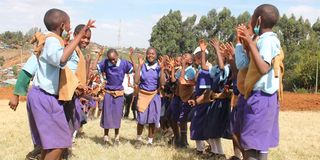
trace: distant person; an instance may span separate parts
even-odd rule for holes
[[[132,103],[134,96],[134,77],[133,73],[129,74],[128,74],[124,77],[123,84],[122,84],[124,88],[125,105],[124,118],[128,118],[130,112],[130,108],[132,111],[134,121],[136,118],[136,111],[135,107],[132,106],[133,103]]]

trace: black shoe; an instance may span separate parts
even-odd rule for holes
[[[228,159],[230,160],[241,160],[241,159],[235,156],[233,156]]]
[[[41,147],[39,146],[37,146],[33,149],[35,150],[33,150],[27,154],[25,159],[28,160],[37,160],[41,158]]]

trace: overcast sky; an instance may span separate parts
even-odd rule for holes
[[[230,8],[234,17],[245,11],[252,13],[257,6],[264,3],[270,3],[277,6],[281,15],[285,14],[289,15],[293,12],[297,17],[302,16],[309,19],[313,24],[320,15],[320,1],[318,0],[246,0],[156,0],[116,0],[112,1],[106,0],[0,0],[0,13],[1,17],[0,26],[0,33],[8,30],[12,31],[16,31],[20,30],[24,32],[28,31],[30,28],[35,27],[45,28],[43,24],[43,16],[48,9],[57,8],[64,10],[70,15],[72,28],[81,23],[86,23],[88,19],[95,19],[97,28],[92,31],[92,41],[109,46],[117,46],[118,42],[118,31],[120,27],[121,31],[120,46],[126,47],[130,46],[135,47],[148,47],[149,43],[150,35],[152,28],[163,15],[167,14],[170,9],[176,10],[180,10],[184,19],[196,13],[198,21],[202,15],[206,15],[209,10],[214,9],[219,11],[224,7]],[[121,19],[121,28],[120,24]]]

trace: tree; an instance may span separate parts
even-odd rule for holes
[[[172,53],[176,53],[180,52],[180,42],[182,35],[182,17],[180,11],[174,11],[170,10],[168,15],[163,16],[157,23],[153,28],[152,30],[150,42],[150,46],[151,46],[157,49],[160,55],[163,54]]]
[[[182,53],[186,53],[186,52],[190,53],[194,52],[193,51],[197,46],[197,38],[195,35],[195,28],[194,28],[197,16],[195,15],[194,15],[190,17],[187,17],[185,21],[182,24],[182,37],[180,41],[180,52]]]

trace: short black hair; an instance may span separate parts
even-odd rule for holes
[[[77,26],[76,27],[74,31],[75,36],[76,35],[86,26],[83,24],[80,24]],[[91,32],[90,28],[87,30]]]
[[[157,50],[153,47],[149,47],[148,49],[147,47],[146,54],[151,50],[155,50],[157,54]]]
[[[199,52],[196,52],[195,56],[199,58],[200,60],[202,56],[202,51],[197,51]],[[205,58],[206,62],[208,59],[208,55],[209,54],[205,53]]]
[[[273,5],[269,4],[263,4],[259,6],[255,9],[253,16],[255,23],[259,16],[261,16],[261,20],[262,22],[261,27],[266,28],[273,28],[277,23],[279,19],[279,12],[277,8]]]
[[[108,56],[112,53],[114,53],[112,52],[116,53],[117,56],[118,54],[118,53],[116,49],[110,48],[107,52],[107,56]]]
[[[48,31],[52,31],[56,29],[63,23],[64,23],[69,20],[69,17],[67,13],[62,10],[54,8],[47,11],[44,17],[44,23]]]

